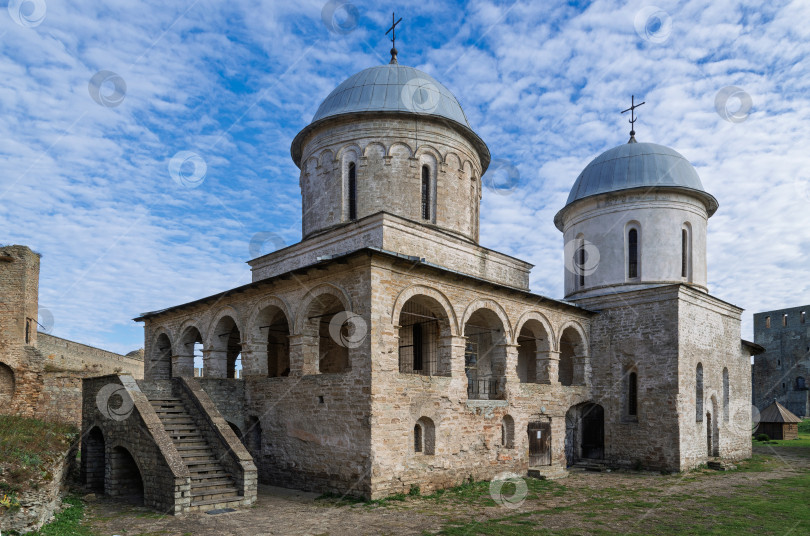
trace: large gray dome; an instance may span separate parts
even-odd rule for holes
[[[717,200],[705,191],[696,171],[689,161],[673,149],[653,143],[638,143],[632,141],[606,151],[589,163],[576,180],[567,199],[566,207],[581,199],[600,194],[638,188],[665,187],[690,190],[696,193],[706,204],[710,216],[717,208]]]
[[[457,99],[446,87],[431,76],[414,68],[393,63],[368,68],[348,78],[333,90],[320,105],[311,123],[296,136],[292,143],[291,152],[294,161],[299,167],[303,141],[307,134],[319,125],[333,118],[357,113],[381,113],[426,116],[449,124],[461,130],[477,148],[482,164],[482,174],[490,163],[490,154],[486,145],[472,129]]]
[[[320,106],[314,117],[313,122],[331,116],[355,112],[378,111],[405,112],[440,116],[470,128],[467,118],[454,95],[443,85],[429,75],[414,68],[395,64],[389,64],[368,68],[348,78],[330,93]]]

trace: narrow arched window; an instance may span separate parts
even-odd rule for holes
[[[637,378],[637,372],[630,372],[628,379],[628,388],[627,397],[628,416],[637,416],[637,395],[638,391]]]
[[[724,421],[728,422],[730,417],[729,412],[730,394],[729,373],[727,368],[724,368],[722,373],[723,387],[723,417]]]
[[[695,394],[696,398],[696,421],[703,421],[703,368],[701,363],[698,363],[696,370],[696,390]]]
[[[586,259],[585,242],[584,238],[580,238],[578,251],[577,252],[577,258],[579,277],[579,284],[580,288],[585,287],[585,269]]]
[[[349,216],[349,220],[357,220],[357,206],[356,183],[356,168],[354,162],[349,162],[348,179],[348,194]]]
[[[635,229],[630,229],[628,235],[628,278],[638,278],[638,231]]]
[[[687,229],[682,229],[682,256],[681,277],[685,278],[688,277],[688,244],[689,238]]]
[[[421,206],[422,218],[425,220],[431,220],[430,199],[430,192],[431,188],[430,179],[430,170],[429,166],[425,165],[422,168],[421,197]]]
[[[418,422],[414,427],[414,451],[418,453],[423,452],[423,440],[422,427]]]

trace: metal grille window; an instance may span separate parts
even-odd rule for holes
[[[628,236],[628,278],[638,278],[638,231],[635,229],[630,229]]]
[[[425,220],[431,220],[430,201],[430,168],[425,165],[422,168],[421,201],[422,218]]]
[[[348,193],[349,215],[350,220],[357,220],[357,204],[356,170],[355,163],[349,163],[348,178]]]
[[[412,301],[408,301],[405,305],[400,315],[399,364],[399,372],[427,375],[434,375],[438,374],[439,332],[439,319],[428,308]]]

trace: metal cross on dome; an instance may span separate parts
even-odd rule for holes
[[[392,57],[390,63],[394,64],[398,63],[397,58],[397,51],[395,45],[395,28],[402,20],[401,16],[399,20],[395,20],[395,15],[392,11],[392,26],[387,30],[386,35],[392,32],[392,46],[391,53]]]
[[[634,114],[634,110],[644,104],[646,103],[644,101],[637,105],[634,102],[634,94],[631,98],[631,107],[621,112],[622,114],[628,111],[632,112],[631,113],[631,120],[628,121],[631,123],[631,129],[630,134],[632,139],[635,134],[634,128],[634,124],[637,119]]]

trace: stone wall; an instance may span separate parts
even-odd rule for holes
[[[408,491],[412,485],[427,491],[459,484],[468,479],[488,479],[504,472],[526,473],[529,467],[528,423],[538,421],[551,423],[551,466],[540,469],[558,475],[565,466],[566,411],[572,406],[591,399],[586,353],[587,343],[579,354],[580,385],[563,386],[558,382],[557,365],[562,332],[575,328],[585,341],[591,313],[528,293],[517,293],[501,287],[474,284],[451,273],[382,258],[375,258],[372,271],[373,281],[371,339],[374,357],[372,365],[372,498]],[[448,326],[440,344],[450,358],[450,376],[429,376],[400,372],[398,353],[402,307],[411,298],[431,300],[437,314],[447,319]],[[505,359],[503,371],[504,393],[498,400],[473,399],[468,394],[468,381],[465,372],[465,328],[481,320],[469,320],[475,312],[483,310],[491,312],[489,329],[499,329],[504,341],[495,352],[502,352]],[[521,383],[518,374],[518,334],[532,321],[542,349],[533,356],[540,374],[532,382]],[[415,426],[421,422],[431,423],[435,437],[433,454],[415,449]],[[502,426],[510,427],[513,440],[504,442]]]
[[[732,461],[751,457],[751,377],[750,354],[742,349],[740,334],[741,309],[704,293],[682,286],[680,290],[679,337],[680,353],[679,378],[679,417],[681,432],[682,469],[688,469],[705,462],[708,454],[708,428],[711,423],[714,454]],[[703,393],[702,412],[696,408],[698,363],[703,367]],[[726,398],[725,379],[727,373],[728,395]]]
[[[606,457],[614,463],[626,466],[641,465],[648,468],[675,471],[680,470],[680,456],[678,407],[679,310],[678,285],[648,290],[643,290],[577,300],[580,305],[601,311],[593,320],[591,327],[591,364],[594,376],[594,398],[604,407],[606,428],[605,439]],[[631,372],[637,375],[637,415],[630,415],[628,408],[628,383]]]
[[[350,311],[368,323],[369,284],[368,253],[359,253],[344,262],[335,262],[312,269],[306,273],[268,280],[260,286],[187,307],[176,308],[145,319],[147,380],[170,359],[177,362],[179,355],[187,352],[183,342],[189,332],[198,331],[204,343],[203,350],[208,366],[216,353],[217,328],[224,317],[232,318],[240,334],[243,380],[209,377],[213,369],[207,370],[201,384],[222,414],[241,429],[256,463],[262,482],[305,489],[362,495],[369,495],[368,477],[370,434],[368,429],[370,348],[366,340],[356,347],[348,347],[348,371],[333,373],[319,373],[319,337],[308,331],[308,322],[338,310]],[[282,313],[290,332],[290,371],[288,376],[268,377],[266,322],[262,314],[269,309]],[[229,393],[244,389],[245,406],[239,423],[238,408]],[[173,358],[159,349],[156,341],[164,335],[171,345]],[[327,310],[321,310],[319,304],[328,304]],[[174,375],[183,373],[173,368]]]
[[[0,412],[44,419],[66,421],[79,425],[81,421],[81,387],[83,378],[114,373],[127,373],[141,378],[143,373],[143,360],[132,357],[119,355],[37,331],[39,256],[25,246],[7,246],[0,249]]]
[[[344,254],[366,247],[372,247],[414,257],[451,270],[458,271],[496,283],[525,290],[529,290],[529,275],[532,265],[526,262],[480,246],[470,241],[385,212],[380,212],[353,223],[315,235],[299,243],[250,261],[254,282],[270,278],[317,262],[319,257]]]
[[[431,183],[429,224],[477,242],[482,170],[478,155],[470,141],[457,129],[429,117],[415,119],[363,113],[333,120],[313,131],[303,143],[300,180],[302,196],[302,233],[305,238],[316,232],[350,221],[348,203],[348,182],[349,164],[353,163],[356,169],[357,217],[361,218],[384,210],[411,220],[422,221],[421,192],[423,166],[429,166]]]
[[[102,451],[104,455],[102,464],[105,468],[104,493],[109,496],[118,497],[125,496],[137,475],[141,477],[143,485],[143,504],[165,513],[176,514],[183,512],[190,504],[190,475],[149,401],[134,379],[128,376],[112,376],[83,379],[82,432],[82,472],[84,481],[89,471],[97,473],[98,464],[85,453]],[[130,407],[131,411],[113,412],[109,410]],[[129,454],[135,463],[129,462],[123,451]],[[96,443],[100,430],[100,445]]]
[[[754,357],[753,376],[753,404],[762,411],[776,399],[797,416],[810,416],[810,336],[810,321],[807,317],[810,312],[810,305],[758,313],[754,315],[754,342],[764,347],[766,352]]]

